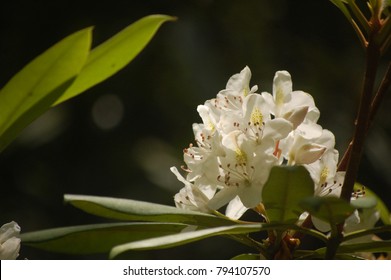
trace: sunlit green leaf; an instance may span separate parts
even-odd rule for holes
[[[23,244],[45,250],[56,252],[72,254],[88,254],[109,252],[112,247],[123,243],[175,233],[179,232],[189,225],[173,223],[112,223],[110,224],[100,224],[77,226],[66,227],[44,230],[22,234],[21,237]]]
[[[312,215],[322,220],[327,222],[332,225],[335,225],[342,222],[353,213],[354,209],[349,203],[337,197],[330,196],[328,197],[313,197],[304,199],[300,204],[307,211]]]
[[[372,190],[367,187],[363,186],[362,184],[356,183],[355,184],[354,189],[355,191],[360,190],[364,190],[365,192],[365,196],[367,197],[376,199],[377,202],[376,207],[380,214],[380,218],[384,224],[391,224],[391,215],[389,210],[386,205],[379,196],[376,195]]]
[[[268,218],[271,222],[287,222],[285,223],[295,222],[303,211],[299,205],[299,202],[304,198],[312,196],[314,192],[314,184],[307,170],[301,166],[289,166],[277,167],[278,166],[272,168],[269,178],[265,185],[262,193],[263,203],[265,207]]]
[[[258,254],[241,254],[239,255],[238,255],[232,258],[231,260],[260,260],[260,255]]]
[[[22,129],[43,113],[50,108],[51,105],[72,83],[81,70],[87,58],[91,42],[91,28],[87,28],[69,36],[59,42],[40,55],[28,64],[19,72],[1,89],[0,94],[0,152],[17,136]]]
[[[149,42],[162,24],[167,21],[176,20],[173,17],[165,15],[151,15],[143,18],[132,24],[121,31],[114,36],[92,50],[85,65],[76,80],[72,85],[55,103],[56,105],[81,93],[99,83],[105,80],[116,73],[123,68],[135,58]]]
[[[90,196],[80,195],[70,195],[68,194],[64,196],[64,201],[86,212],[94,215],[113,219],[131,221],[149,221],[172,222],[177,222],[181,223],[208,226],[231,225],[236,223],[236,222],[209,214],[181,209],[175,207],[140,201],[107,197]]]
[[[110,253],[110,258],[114,258],[127,251],[132,250],[138,250],[161,249],[168,248],[178,246],[192,242],[204,239],[209,237],[221,235],[240,234],[246,233],[255,232],[260,230],[262,226],[261,224],[257,225],[238,225],[218,227],[199,230],[186,232],[154,238],[129,243],[125,244],[119,245],[113,248]]]

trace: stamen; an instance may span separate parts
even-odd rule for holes
[[[280,141],[278,140],[276,143],[275,148],[275,152],[274,150],[273,155],[277,157],[279,159],[282,153],[282,151],[283,150],[279,149],[279,145]]]
[[[247,156],[245,152],[238,148],[235,150],[236,156],[236,162],[239,164],[245,164],[247,161]]]
[[[193,171],[191,170],[187,167],[183,165],[182,164],[181,169],[184,171],[190,173]]]
[[[261,111],[257,108],[255,108],[252,112],[250,118],[251,123],[255,126],[260,126],[263,122],[263,115]],[[250,121],[249,124],[250,126]]]

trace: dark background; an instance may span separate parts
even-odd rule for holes
[[[354,114],[361,86],[364,63],[364,53],[351,27],[339,10],[328,1],[248,0],[244,1],[220,0],[160,1],[156,0],[118,1],[28,1],[11,0],[0,3],[0,87],[27,63],[59,40],[76,31],[94,25],[94,45],[98,44],[138,19],[149,14],[168,14],[178,17],[177,22],[164,24],[150,44],[132,63],[116,75],[82,95],[51,110],[27,128],[19,138],[0,155],[0,225],[12,220],[18,221],[24,232],[54,227],[89,223],[103,221],[63,204],[63,193],[69,193],[120,197],[173,205],[173,196],[182,186],[170,172],[169,167],[182,165],[182,149],[193,141],[191,123],[202,122],[196,112],[196,106],[213,97],[224,87],[229,77],[248,65],[253,73],[251,85],[259,85],[260,91],[271,91],[273,77],[276,70],[288,70],[292,75],[294,89],[307,91],[312,94],[321,112],[320,124],[336,134],[337,147],[342,155],[352,134]],[[387,95],[379,112],[368,140],[360,174],[359,181],[378,192],[391,207],[390,139],[391,127],[389,108],[391,100]],[[212,238],[207,240],[173,249],[130,254],[130,258],[182,259],[212,259],[229,258],[247,250],[224,238]],[[20,258],[105,258],[106,255],[80,256],[54,255],[22,247]]]

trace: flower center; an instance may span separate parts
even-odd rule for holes
[[[263,122],[263,115],[261,111],[257,108],[256,108],[252,111],[251,115],[250,120],[251,121],[253,125],[261,125]]]
[[[280,86],[279,88],[278,86],[276,93],[275,101],[278,106],[281,106],[284,102],[284,96],[283,91]]]
[[[328,167],[324,167],[321,172],[320,177],[320,182],[319,182],[321,185],[325,183],[327,179],[329,173],[329,169]]]
[[[236,161],[238,165],[246,165],[247,159],[247,154],[243,151],[241,149],[237,148],[235,151],[236,155]]]
[[[243,96],[245,97],[249,94],[249,90],[246,86],[243,90]]]
[[[209,119],[208,120],[208,127],[211,132],[214,133],[214,132],[216,128],[214,123]]]

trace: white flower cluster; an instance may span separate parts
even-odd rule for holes
[[[262,202],[262,189],[268,178],[272,167],[278,165],[302,165],[306,167],[314,181],[316,195],[339,194],[344,175],[337,172],[338,151],[334,149],[335,141],[334,135],[316,123],[320,114],[311,95],[302,91],[293,91],[291,77],[287,71],[277,71],[274,77],[272,94],[265,92],[257,94],[258,86],[250,87],[251,70],[246,66],[241,72],[232,76],[229,80],[224,90],[220,91],[214,99],[208,100],[197,108],[203,123],[193,125],[196,144],[184,149],[184,159],[186,166],[182,168],[187,172],[185,179],[174,166],[170,169],[185,186],[175,196],[176,207],[205,212],[210,212],[227,205],[225,214],[230,218],[239,219],[247,209],[255,207]]]

